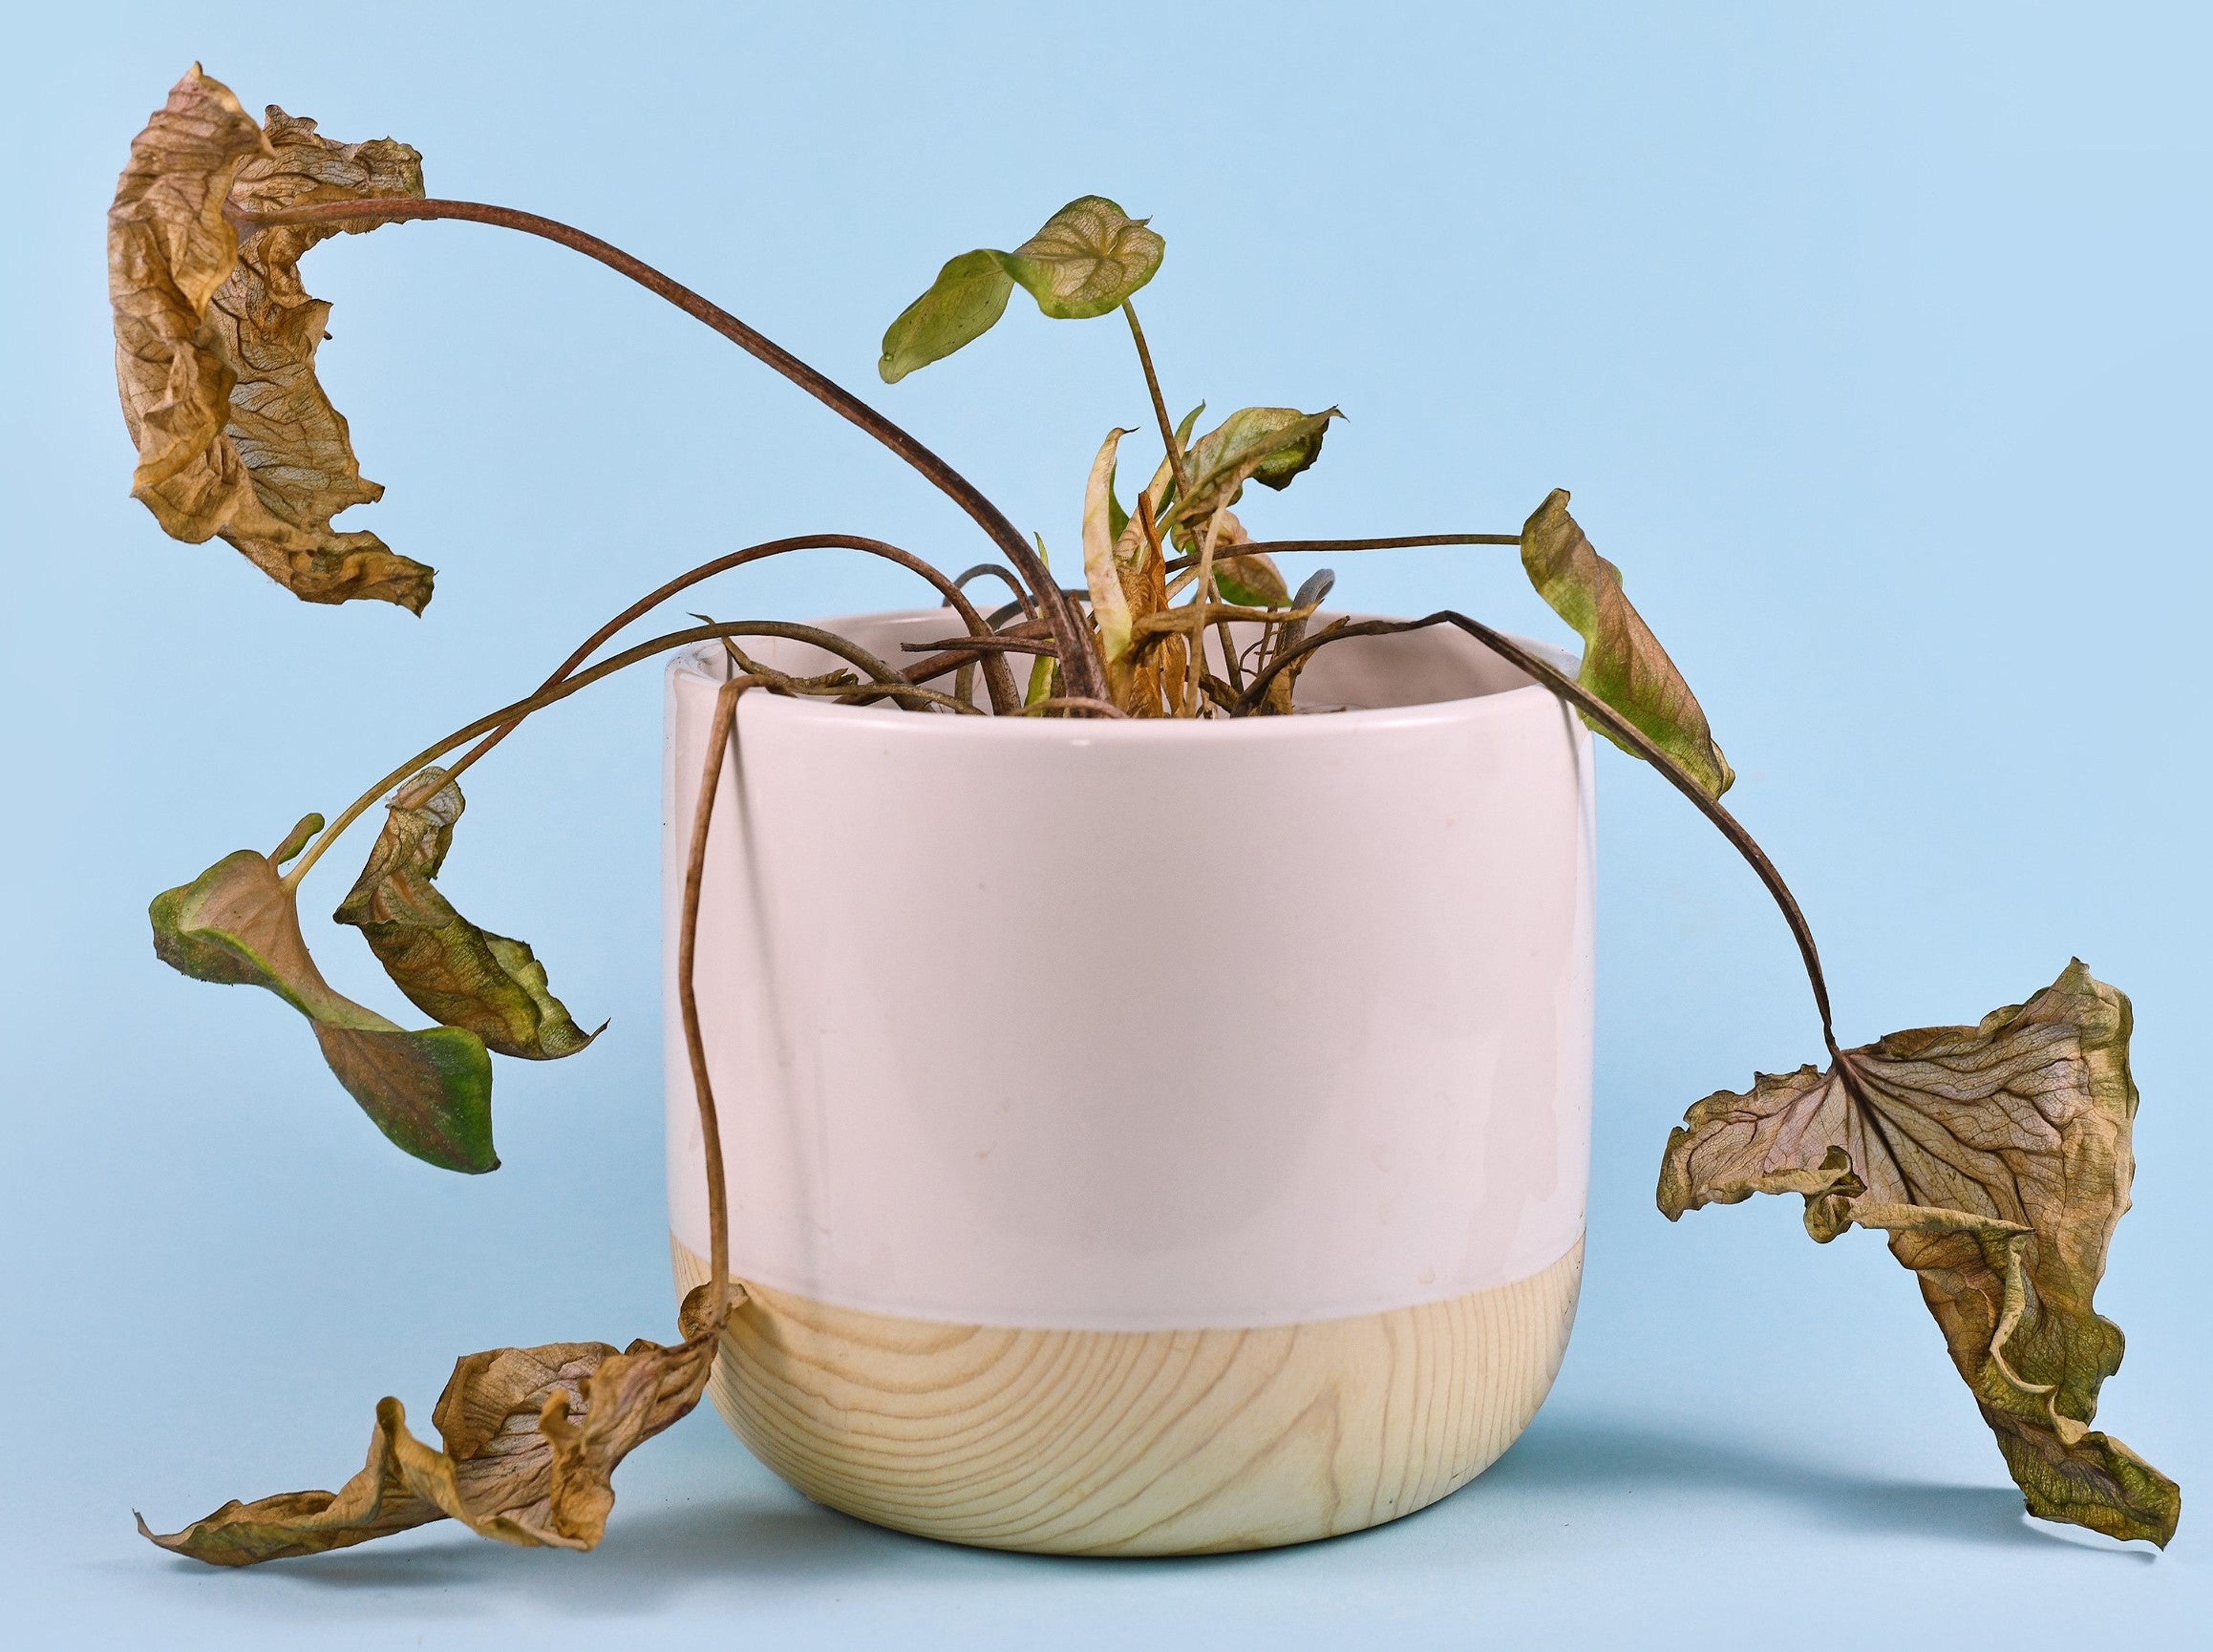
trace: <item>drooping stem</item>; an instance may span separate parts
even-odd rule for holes
[[[733,737],[737,700],[757,680],[736,676],[720,687],[715,704],[687,854],[680,925],[677,972],[680,1012],[702,1134],[709,1214],[711,1322],[717,1329],[727,1317],[730,1273],[726,1175],[718,1116],[712,1092],[696,993],[695,973],[698,917],[710,825],[726,752]]]
[[[317,837],[282,879],[287,887],[296,889],[305,874],[350,824],[393,788],[430,763],[491,729],[530,715],[621,670],[674,648],[729,637],[769,636],[809,643],[848,660],[875,679],[871,692],[895,698],[939,698],[844,638],[814,627],[786,622],[748,621],[704,625],[656,637],[472,722],[415,755],[368,789]]]
[[[540,236],[603,263],[697,319],[801,387],[895,454],[961,508],[1001,549],[1031,584],[1063,647],[1071,681],[1100,690],[1104,681],[1087,634],[1033,550],[996,504],[950,465],[884,415],[710,301],[609,242],[551,218],[505,207],[456,200],[417,198],[339,201],[257,213],[230,208],[226,215],[242,235],[272,226],[318,223],[351,224],[446,219],[479,223]]]
[[[1282,671],[1322,647],[1347,637],[1397,635],[1443,625],[1454,626],[1575,707],[1655,768],[1709,820],[1754,871],[1776,903],[1798,948],[1820,1020],[1826,1045],[1843,1070],[1852,1072],[1836,1039],[1828,991],[1816,944],[1801,909],[1776,867],[1749,832],[1718,800],[1710,796],[1677,760],[1619,712],[1557,668],[1503,634],[1454,611],[1441,611],[1422,619],[1405,621],[1367,621],[1340,625],[1281,652],[1254,679],[1239,704],[1240,712],[1248,712]]]
[[[1120,306],[1131,331],[1143,373],[1180,498],[1187,497],[1191,490],[1182,448],[1169,416],[1149,347],[1132,302],[1126,298]]]
[[[855,535],[810,534],[765,542],[708,561],[673,579],[632,603],[585,639],[541,685],[547,687],[564,679],[609,639],[663,602],[707,579],[759,560],[807,549],[848,549],[893,561],[928,580],[959,614],[972,635],[989,636],[992,631],[955,582],[924,558],[886,542]],[[995,710],[1006,715],[1019,703],[1009,674],[1003,668],[995,676],[986,667]],[[456,777],[514,731],[512,723],[494,730],[454,765],[448,777]]]
[[[1519,546],[1520,534],[1446,533],[1367,539],[1242,541],[1235,547],[1235,554],[1332,552],[1468,545],[1495,546]],[[1165,570],[1172,575],[1194,566],[1198,559],[1196,552],[1168,560]]]

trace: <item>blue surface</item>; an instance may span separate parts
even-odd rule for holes
[[[951,253],[1023,235],[1065,198],[1099,190],[1155,218],[1171,250],[1143,306],[1172,399],[1344,405],[1321,466],[1247,518],[1264,533],[1512,529],[1558,484],[1690,675],[1742,778],[1731,800],[1792,877],[1827,949],[1845,1037],[1975,1016],[2040,987],[2076,952],[2137,1001],[2140,1175],[2100,1302],[2131,1338],[2100,1420],[2198,1495],[2209,1482],[2203,1030],[2209,978],[2201,692],[2206,591],[2208,26],[2201,9],[1882,8],[732,8],[294,7],[281,27],[180,6],[50,8],[12,20],[3,487],[6,857],[6,1487],[0,1618],[13,1645],[461,1646],[691,1629],[776,1645],[1869,1644],[2178,1645],[2213,1617],[2202,1515],[2160,1557],[2029,1525],[1908,1278],[1866,1234],[1816,1248],[1783,1200],[1663,1222],[1649,1195],[1661,1143],[1687,1102],[1819,1052],[1787,938],[1746,871],[1664,786],[1604,754],[1598,1132],[1587,1297],[1558,1389],[1522,1443],[1471,1488],[1394,1527],[1297,1551],[1183,1564],[1060,1563],[968,1552],[887,1534],[804,1504],[702,1414],[625,1466],[609,1539],[595,1556],[511,1551],[444,1527],[326,1559],[228,1576],[156,1554],[129,1527],[351,1472],[383,1392],[425,1412],[456,1353],[505,1342],[664,1333],[669,1322],[658,1149],[657,683],[645,672],[568,704],[480,770],[445,883],[465,911],[534,942],[570,1005],[613,1028],[580,1059],[501,1071],[499,1174],[444,1177],[385,1148],[274,999],[185,982],[148,955],[149,895],[344,798],[428,737],[530,684],[597,619],[678,567],[735,544],[813,527],[879,533],[962,563],[972,541],[946,506],[839,424],[671,310],[558,250],[458,224],[393,229],[318,250],[308,282],[336,303],[324,374],[387,500],[354,516],[442,572],[430,614],[298,605],[224,547],[172,545],[126,493],[130,453],[111,390],[100,220],[129,137],[195,56],[242,96],[422,149],[433,189],[569,216],[692,281],[909,424],[1055,545],[1073,549],[1082,473],[1105,428],[1145,422],[1124,337],[1021,313],[965,355],[888,390],[872,377],[880,330]],[[1556,637],[1505,552],[1344,560],[1344,600],[1413,612],[1448,601]],[[898,575],[823,556],[730,582],[712,607],[801,616],[911,600]],[[353,936],[314,925],[338,984],[391,1004]],[[309,883],[311,914],[343,892],[338,865]]]

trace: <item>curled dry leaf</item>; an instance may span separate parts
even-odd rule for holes
[[[466,806],[459,788],[436,767],[425,769],[402,787],[387,806],[387,820],[356,884],[333,915],[336,921],[358,927],[395,985],[418,1008],[448,1027],[466,1028],[499,1054],[533,1059],[557,1058],[584,1048],[598,1034],[583,1033],[548,986],[546,972],[526,943],[484,930],[460,916],[434,883],[450,848],[454,826]]]
[[[272,106],[265,131],[244,113],[229,90],[193,68],[134,142],[107,220],[109,279],[121,406],[139,455],[131,488],[171,536],[196,544],[218,534],[302,599],[324,603],[371,597],[419,611],[431,596],[432,570],[390,552],[374,533],[333,530],[331,518],[350,506],[378,499],[382,489],[362,479],[345,424],[314,378],[314,353],[326,335],[329,305],[306,294],[296,267],[302,254],[338,229],[328,226],[263,229],[241,245],[224,209],[269,210],[326,201],[422,197],[420,155],[390,139],[339,145]]]
[[[600,1541],[613,1505],[612,1473],[628,1452],[689,1413],[704,1387],[727,1309],[710,1313],[710,1286],[701,1285],[686,1298],[679,1324],[686,1339],[672,1347],[639,1339],[620,1352],[605,1343],[571,1343],[479,1352],[459,1360],[432,1416],[444,1448],[435,1450],[409,1432],[399,1401],[381,1399],[364,1466],[336,1493],[314,1490],[228,1503],[180,1532],[160,1536],[138,1521],[141,1533],[164,1548],[215,1565],[238,1566],[332,1551],[450,1517],[481,1535],[520,1545],[590,1550]]]
[[[952,354],[986,332],[1000,319],[1015,283],[1031,293],[1044,314],[1053,319],[1088,319],[1113,310],[1151,279],[1165,253],[1163,239],[1103,197],[1088,196],[1069,203],[1014,253],[980,248],[949,259],[929,290],[900,314],[885,333],[878,372],[886,383],[896,382],[916,369]]]
[[[1711,735],[1706,717],[1684,678],[1624,593],[1619,570],[1595,550],[1567,510],[1569,492],[1556,489],[1528,519],[1521,533],[1521,552],[1525,570],[1539,594],[1585,641],[1578,682],[1620,713],[1680,764],[1710,797],[1718,798],[1734,783],[1734,773]],[[1607,732],[1586,716],[1584,720],[1597,733]]]
[[[1239,410],[1192,446],[1187,460],[1189,491],[1176,498],[1161,521],[1162,529],[1177,529],[1186,539],[1219,509],[1236,503],[1248,479],[1279,491],[1318,459],[1329,422],[1344,416],[1335,407],[1308,415],[1289,408],[1253,407]]]
[[[1750,1094],[1720,1093],[1694,1106],[1668,1140],[1657,1199],[1669,1218],[1709,1203],[1737,1203],[1757,1192],[1801,1193],[1808,1233],[1823,1243],[1853,1224],[1885,1231],[1895,1258],[1917,1275],[1924,1299],[2033,1515],[2165,1545],[2179,1520],[2179,1488],[2120,1442],[2090,1429],[2100,1385],[2121,1363],[2123,1334],[2092,1307],[2113,1229],[2129,1202],[2131,1126],[2138,1097],[2128,1069],[2129,1001],[2076,962],[2027,1004],[2000,1009],[1976,1025],[1906,1031],[1842,1054],[1835,1068],[1758,1078]]]
[[[1109,670],[1111,686],[1118,674],[1126,676],[1125,659],[1131,641],[1131,613],[1116,565],[1117,531],[1113,522],[1113,480],[1119,441],[1131,431],[1119,428],[1109,432],[1096,456],[1087,484],[1082,524],[1082,540],[1085,576],[1104,660]],[[1122,531],[1127,532],[1130,525],[1125,518]]]
[[[155,951],[169,966],[198,980],[261,985],[308,1017],[332,1071],[381,1131],[404,1151],[442,1167],[474,1173],[496,1169],[490,1110],[491,1065],[484,1042],[474,1032],[443,1026],[413,1033],[334,991],[321,976],[301,935],[294,891],[277,870],[321,825],[320,816],[308,816],[274,856],[243,850],[225,856],[190,884],[164,892],[149,906]]]

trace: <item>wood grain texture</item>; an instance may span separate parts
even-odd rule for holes
[[[843,1308],[758,1286],[726,1328],[709,1393],[735,1434],[770,1467],[811,1499],[879,1524],[959,1544],[1054,1553],[1137,1556],[1229,1551],[1297,1543],[1376,1525],[1427,1506],[1481,1472],[1520,1435],[1550,1388],[1572,1326],[1582,1270],[1581,1243],[1539,1275],[1504,1286],[1410,1309],[1277,1327],[1148,1332],[1088,1332],[960,1326]],[[706,1280],[705,1261],[671,1240],[679,1292]]]

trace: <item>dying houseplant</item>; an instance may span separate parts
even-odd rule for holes
[[[332,518],[375,497],[313,370],[326,309],[301,285],[299,259],[322,239],[407,220],[459,218],[540,235],[595,258],[673,302],[848,419],[929,479],[972,521],[995,558],[954,576],[881,540],[826,533],[742,549],[672,578],[594,631],[539,686],[399,763],[331,820],[309,814],[268,852],[242,849],[152,903],[155,951],[188,976],[267,987],[306,1016],[338,1082],[395,1145],[436,1167],[491,1170],[491,1055],[564,1059],[591,1044],[527,946],[470,924],[435,887],[463,805],[457,779],[540,710],[630,666],[707,644],[708,714],[680,841],[674,979],[681,1076],[697,1113],[705,1251],[674,1344],[569,1343],[464,1357],[433,1414],[443,1449],[416,1439],[397,1400],[380,1404],[367,1463],[342,1489],[233,1503],[157,1543],[230,1565],[339,1547],[448,1515],[508,1542],[590,1548],[602,1533],[622,1456],[693,1407],[758,1295],[732,1277],[724,1154],[696,972],[715,818],[745,704],[804,704],[822,730],[890,716],[917,730],[974,722],[972,747],[1050,725],[1079,745],[1141,722],[1201,742],[1332,722],[1299,689],[1350,651],[1448,631],[1656,771],[1725,835],[1771,894],[1798,946],[1822,1023],[1827,1062],[1698,1102],[1665,1147],[1658,1196],[1666,1214],[1769,1192],[1800,1193],[1813,1238],[1874,1228],[1912,1274],[2032,1513],[2164,1544],[2179,1514],[2175,1485],[2089,1423],[2122,1338],[2091,1304],[2131,1173],[2128,1000],[2073,962],[2049,988],[1972,1026],[1917,1029],[1851,1048],[1839,1042],[1812,931],[1776,869],[1719,800],[1733,778],[1693,695],[1555,491],[1515,533],[1446,533],[1334,541],[1253,539],[1234,511],[1248,484],[1282,490],[1319,458],[1334,411],[1243,408],[1200,434],[1201,412],[1173,419],[1131,300],[1161,265],[1161,237],[1102,198],[1080,198],[1011,253],[984,248],[954,258],[886,334],[881,372],[887,383],[955,351],[993,325],[1018,286],[1053,318],[1119,317],[1131,336],[1161,457],[1125,505],[1116,479],[1123,430],[1107,436],[1083,490],[1082,585],[1063,588],[1043,553],[969,482],[891,421],[704,298],[593,236],[522,211],[426,198],[416,153],[390,140],[340,146],[273,107],[261,124],[195,69],[134,142],[108,223],[119,385],[138,460],[132,491],[179,539],[224,539],[304,600],[429,603],[432,570]],[[709,619],[602,655],[628,627],[711,576],[813,546],[842,548],[907,567],[943,606],[938,636],[905,632],[896,658],[828,627]],[[1289,589],[1274,555],[1454,544],[1515,546],[1538,592],[1584,641],[1576,664],[1451,610],[1405,620],[1326,614],[1326,573]],[[335,916],[360,930],[399,991],[436,1023],[415,1032],[334,992],[317,972],[296,917],[300,882],[344,831],[382,801],[384,826]],[[1084,979],[1084,936],[1041,914],[1045,967]]]

